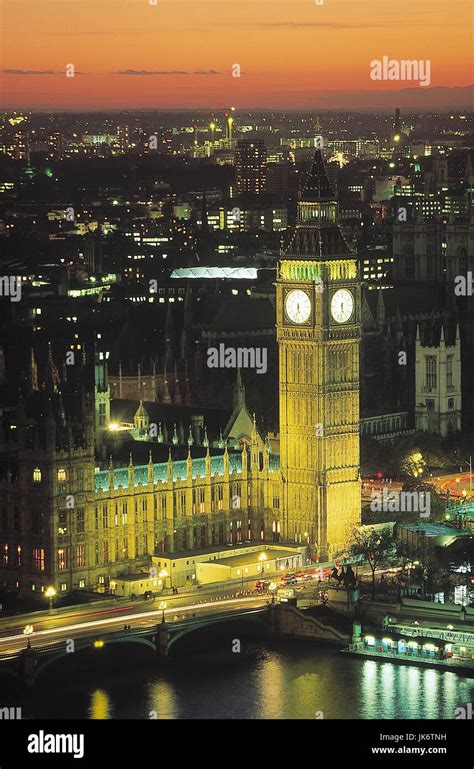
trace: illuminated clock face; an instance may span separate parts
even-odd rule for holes
[[[338,323],[345,323],[351,318],[354,308],[354,299],[352,293],[346,289],[339,289],[334,294],[331,301],[331,313],[334,320]]]
[[[311,303],[310,296],[304,291],[297,289],[291,291],[286,295],[285,306],[286,314],[291,322],[297,324],[304,324],[309,319],[311,312]]]

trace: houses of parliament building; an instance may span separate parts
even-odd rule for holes
[[[31,349],[25,354],[15,402],[1,407],[0,452],[0,586],[41,592],[51,585],[59,592],[81,589],[96,590],[118,577],[150,566],[152,556],[251,542],[308,544],[308,556],[324,560],[344,551],[354,525],[360,522],[359,423],[359,355],[361,303],[356,261],[338,224],[338,205],[318,149],[298,203],[297,222],[290,244],[280,258],[276,288],[276,324],[279,355],[279,453],[271,441],[260,436],[255,418],[248,413],[238,383],[232,417],[218,442],[192,434],[178,442],[176,429],[148,444],[146,461],[131,450],[126,460],[107,449],[107,462],[98,467],[97,448],[109,418],[106,380],[89,370],[92,345],[76,343],[74,367],[58,366],[50,345],[39,366]],[[149,422],[146,405],[140,404],[133,416],[132,433],[144,434]],[[0,388],[10,375],[1,356]]]

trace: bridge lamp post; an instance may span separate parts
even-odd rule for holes
[[[45,594],[49,601],[49,613],[53,613],[53,600],[56,595],[56,591],[54,587],[52,586],[51,586],[46,589]]]
[[[23,630],[23,634],[27,637],[27,648],[31,648],[30,636],[32,635],[33,631],[34,630],[33,625],[26,625]]]
[[[264,575],[264,566],[265,562],[267,559],[268,558],[266,553],[263,551],[259,556],[259,560],[261,564],[261,567],[262,575]]]

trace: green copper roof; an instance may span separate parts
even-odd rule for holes
[[[95,473],[95,492],[109,492],[109,470],[104,470]],[[128,467],[123,467],[114,470],[114,488],[116,491],[119,487],[128,488]],[[168,477],[168,462],[153,464],[154,474],[154,483],[166,482]],[[148,484],[148,465],[134,466],[134,484],[136,488],[140,483],[144,485]],[[173,461],[173,481],[186,479],[187,473],[186,460]],[[229,453],[229,472],[242,472],[242,457],[241,452]],[[217,474],[222,475],[224,471],[224,462],[223,455],[211,456],[211,475]],[[199,477],[205,477],[205,458],[196,458],[192,460],[193,470],[193,478]],[[270,455],[269,467],[271,471],[279,470],[279,455]]]

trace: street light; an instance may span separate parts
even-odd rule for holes
[[[30,636],[32,635],[33,631],[34,630],[33,625],[26,625],[23,630],[23,634],[27,637],[28,641],[27,642],[27,648],[31,648]]]
[[[53,600],[56,594],[56,589],[52,586],[51,586],[46,589],[45,594],[46,596],[49,600],[49,613],[52,613],[53,609]]]
[[[261,562],[261,566],[262,574],[264,574],[264,564],[267,559],[267,556],[265,552],[262,552],[259,556],[259,561]]]

